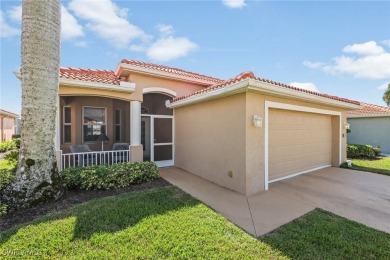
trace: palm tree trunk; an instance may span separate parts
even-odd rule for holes
[[[56,113],[60,56],[60,0],[23,0],[22,23],[22,43],[21,47],[22,61],[21,71],[22,87],[22,125],[20,153],[17,170],[14,181],[6,191],[3,198],[11,209],[18,209],[37,205],[61,196],[63,190],[57,168],[54,148]]]

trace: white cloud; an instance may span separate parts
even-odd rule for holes
[[[20,6],[15,6],[11,7],[11,9],[7,11],[8,16],[14,21],[19,22],[21,22],[22,16],[22,5],[18,5]]]
[[[387,89],[389,84],[390,84],[390,82],[386,82],[382,84],[377,87],[377,89],[384,90],[386,90]]]
[[[230,8],[241,8],[245,6],[246,4],[245,5],[245,0],[222,0],[222,3],[226,6]]]
[[[173,26],[171,25],[162,24],[159,24],[158,23],[157,28],[159,31],[161,35],[165,37],[173,34],[174,33]]]
[[[194,50],[198,47],[197,44],[185,37],[173,37],[173,27],[170,25],[166,25],[160,24],[156,27],[160,32],[161,35],[159,39],[147,48],[146,52],[147,56],[153,60],[160,61],[169,61],[175,59],[186,56],[190,52]]]
[[[390,79],[390,52],[387,52],[374,41],[364,43],[348,45],[343,48],[343,51],[347,54],[357,54],[358,56],[343,55],[334,57],[332,63],[328,63],[304,61],[304,65],[310,68],[317,68],[329,73],[334,74],[340,73],[343,74],[349,74],[357,78],[376,79]]]
[[[323,70],[330,73],[341,73],[350,74],[357,78],[377,79],[381,79],[390,78],[390,53],[385,53],[378,55],[366,56],[358,58],[349,57],[345,56],[336,57],[333,59],[334,63],[323,67]]]
[[[375,41],[370,41],[360,44],[356,44],[348,45],[343,48],[343,52],[348,53],[356,53],[356,54],[365,56],[376,55],[384,53],[384,49],[380,46],[379,47]]]
[[[20,29],[11,26],[6,23],[3,11],[0,10],[0,38],[4,38],[20,35]]]
[[[383,40],[382,42],[383,44],[388,46],[389,48],[390,46],[390,39],[386,40]]]
[[[62,4],[61,7],[61,36],[63,40],[72,40],[78,37],[83,37],[84,35],[83,28],[78,22],[76,18],[71,14],[69,12]],[[22,5],[18,6],[11,7],[11,9],[7,11],[8,16],[13,20],[20,23],[22,19]]]
[[[324,66],[326,64],[322,62],[311,62],[306,60],[306,61],[303,62],[304,65],[310,68],[320,68]]]
[[[288,85],[299,88],[312,91],[317,92],[319,92],[318,88],[316,87],[314,83],[303,83],[297,82],[293,82]]]
[[[70,40],[75,38],[84,36],[83,28],[78,22],[75,17],[71,14],[69,12],[64,6],[61,6],[61,36],[63,40]]]
[[[87,28],[94,32],[102,38],[108,41],[117,48],[127,48],[132,40],[139,39],[146,41],[151,38],[145,32],[138,27],[128,22],[126,18],[128,9],[120,8],[110,0],[91,1],[85,0],[72,0],[68,7],[74,12],[76,16],[87,21]]]

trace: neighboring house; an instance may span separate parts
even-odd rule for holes
[[[348,143],[355,144],[368,144],[374,146],[381,146],[383,154],[390,154],[390,108],[364,103],[360,103],[363,109],[359,110],[349,111],[347,114],[347,120],[350,125],[351,132],[348,135]]]
[[[273,182],[325,167],[338,166],[346,160],[346,114],[348,110],[361,108],[359,102],[301,89],[256,77],[249,71],[227,81],[174,68],[131,60],[122,60],[115,71],[66,68],[60,68],[59,93],[59,117],[57,131],[57,147],[60,167],[67,167],[66,162],[72,144],[88,144],[93,151],[102,150],[102,143],[97,140],[102,133],[108,135],[109,141],[103,144],[105,153],[112,149],[114,143],[130,143],[130,161],[152,160],[159,166],[175,166],[243,194],[251,194],[268,189],[268,185]]]
[[[8,141],[12,139],[12,135],[17,134],[17,123],[19,119],[19,115],[16,114],[5,110],[0,109],[0,143],[3,142]]]

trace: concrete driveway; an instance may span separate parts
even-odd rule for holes
[[[246,196],[220,186],[180,169],[173,167],[159,169],[161,176],[169,182],[185,191],[223,215],[231,221],[254,236],[261,236],[307,213],[315,208],[321,208],[347,218],[377,229],[390,233],[390,176],[386,176],[370,173],[337,168],[327,168],[282,181],[270,185],[269,191],[263,192],[250,196]]]

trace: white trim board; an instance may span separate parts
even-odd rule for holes
[[[151,87],[149,88],[144,88],[143,90],[143,94],[152,93],[160,93],[169,95],[176,98],[177,94],[176,92],[169,89],[157,87]]]
[[[259,93],[260,94],[285,98],[292,100],[296,100],[318,104],[326,105],[346,109],[361,109],[362,107],[358,105],[313,94],[299,91],[292,89],[269,83],[262,82],[255,79],[245,79],[240,81],[233,83],[227,85],[208,92],[201,93],[167,104],[167,107],[172,108],[176,108],[223,97],[240,93],[247,92]]]
[[[339,164],[341,164],[341,158],[342,136],[342,123],[341,112],[308,107],[288,104],[284,103],[280,103],[271,101],[265,101],[264,120],[264,153],[264,189],[268,190],[269,183],[277,181],[279,179],[275,180],[269,181],[269,153],[268,149],[269,141],[269,108],[283,109],[286,110],[303,112],[320,114],[331,115],[339,116],[339,124],[340,129],[339,138]],[[290,175],[282,178],[285,178],[291,177],[311,171],[318,169],[316,168],[309,170],[295,174]]]

